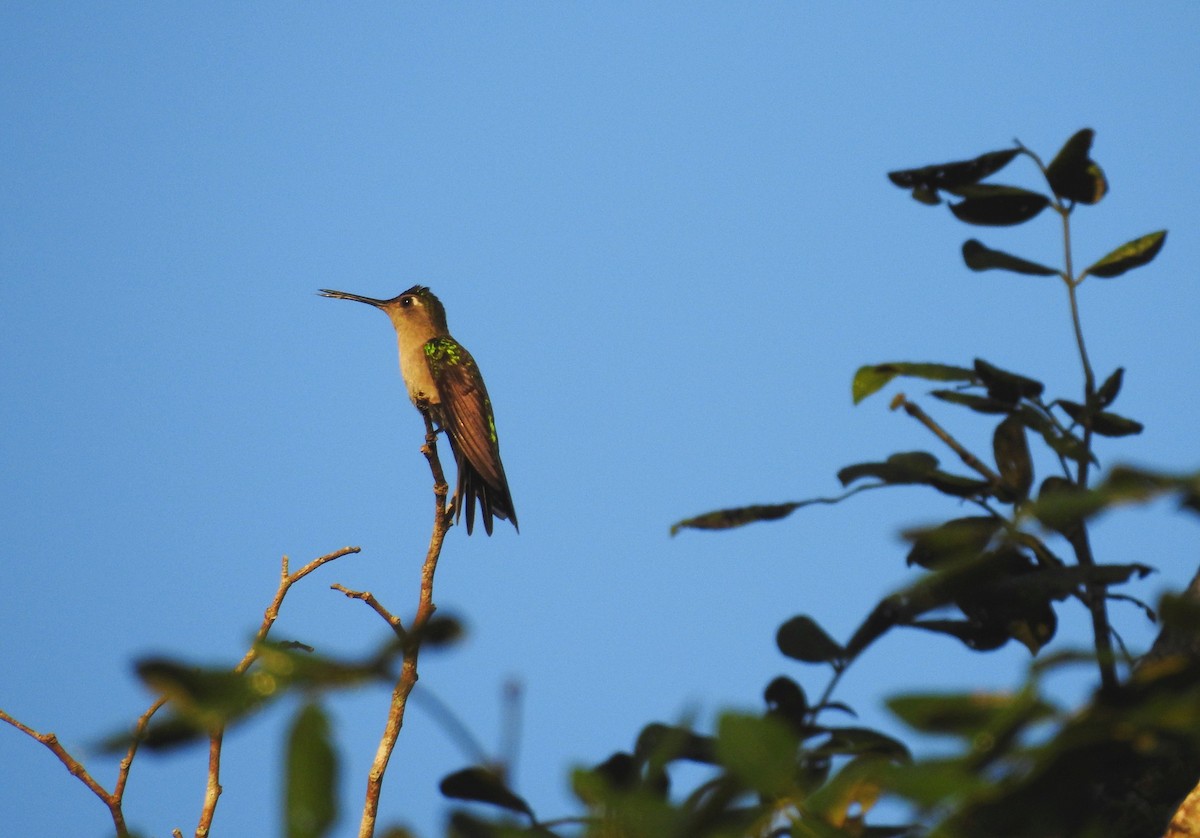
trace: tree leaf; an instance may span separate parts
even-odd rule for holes
[[[927,476],[923,482],[942,493],[953,497],[968,498],[987,496],[992,488],[989,482],[947,472],[940,470],[936,470]]]
[[[1033,468],[1023,422],[1019,416],[1008,416],[997,427],[993,436],[994,457],[1005,488],[1010,489],[1017,501],[1027,498],[1033,482]]]
[[[1119,437],[1139,434],[1144,430],[1144,426],[1138,422],[1118,414],[1102,411],[1090,416],[1091,429],[1099,435],[1110,437]],[[1082,425],[1086,425],[1089,418],[1087,409],[1079,403],[1060,399],[1053,403],[1058,406],[1074,421]]]
[[[809,706],[803,688],[793,680],[785,676],[776,676],[764,690],[764,699],[768,707],[768,714],[784,719],[798,735],[802,735],[811,728],[809,720]]]
[[[785,723],[775,718],[726,713],[718,719],[716,749],[720,764],[747,786],[771,801],[787,796],[796,784],[798,740]]]
[[[1012,410],[1012,406],[992,398],[958,390],[943,390],[933,390],[929,394],[943,401],[965,407],[976,412],[987,414],[1007,414]]]
[[[908,624],[912,627],[950,636],[956,638],[971,650],[981,652],[995,650],[1005,645],[1011,638],[1009,631],[1004,627],[992,622],[982,623],[973,620],[949,619],[929,619],[927,620],[914,620]]]
[[[886,701],[888,709],[910,727],[922,733],[951,735],[970,740],[982,732],[1009,724],[1015,716],[1027,723],[1053,718],[1056,708],[1027,693],[1000,693],[974,692],[962,694],[912,694],[892,697]]]
[[[973,516],[953,519],[935,527],[906,531],[902,536],[913,543],[905,562],[910,566],[915,565],[928,569],[933,569],[980,555],[986,548],[1003,523],[1001,519],[990,516]]]
[[[1089,275],[1101,278],[1114,278],[1128,271],[1146,264],[1153,260],[1161,250],[1165,242],[1167,230],[1160,230],[1127,242],[1114,250],[1086,269],[1081,276]]]
[[[857,404],[883,387],[893,379],[899,376],[913,377],[937,381],[961,381],[974,382],[977,376],[971,369],[943,364],[927,363],[893,362],[860,367],[855,374],[852,385],[853,404]]]
[[[670,527],[670,534],[674,536],[682,529],[719,530],[732,529],[756,522],[782,519],[804,504],[794,502],[781,504],[755,505],[717,510],[677,522]]]
[[[970,160],[930,165],[913,169],[899,170],[888,173],[888,177],[897,187],[935,193],[940,189],[952,189],[974,184],[1004,167],[1021,151],[1017,148],[986,153]]]
[[[1051,201],[1046,195],[1017,187],[994,185],[974,185],[953,190],[954,194],[962,196],[964,200],[950,204],[951,211],[960,220],[966,223],[983,226],[1010,226],[1022,223],[1036,217]]]
[[[897,739],[870,728],[855,727],[829,728],[829,739],[815,750],[819,753],[827,754],[831,756],[854,756],[868,754],[883,756],[896,761],[907,761],[911,759],[911,755],[907,747]]]
[[[1046,176],[1051,189],[1058,197],[1084,204],[1096,204],[1107,192],[1108,186],[1103,171],[1089,156],[1095,133],[1092,129],[1084,128],[1070,138],[1047,167]]]
[[[979,272],[994,269],[1000,269],[1026,275],[1049,276],[1058,275],[1059,271],[1005,252],[991,249],[974,239],[970,239],[962,245],[962,252],[965,263],[971,270]]]
[[[1039,381],[1001,369],[977,357],[974,362],[975,373],[987,389],[989,396],[1003,403],[1015,404],[1022,398],[1038,398],[1044,390],[1044,385]]]
[[[811,618],[805,615],[799,615],[782,624],[777,632],[776,640],[778,647],[783,654],[794,659],[809,663],[829,663],[837,667],[841,665],[845,658],[845,650],[835,641]]]
[[[338,767],[337,756],[331,740],[329,720],[320,705],[310,702],[300,709],[294,718],[287,740],[285,802],[284,818],[287,838],[319,838],[329,832],[337,817],[337,793]]]
[[[1107,378],[1096,392],[1095,399],[1098,407],[1103,408],[1108,406],[1114,402],[1122,387],[1124,368],[1119,367]]]
[[[875,477],[887,484],[896,485],[908,485],[928,482],[930,476],[937,471],[937,458],[927,452],[914,451],[891,454],[885,462],[872,462],[855,464],[840,469],[837,475],[844,486],[865,477]]]
[[[439,788],[443,795],[450,798],[490,804],[527,815],[533,820],[533,814],[528,804],[520,797],[511,791],[500,776],[488,767],[476,766],[452,773],[441,780]]]

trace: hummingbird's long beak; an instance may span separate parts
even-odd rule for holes
[[[371,298],[340,291],[327,289],[320,289],[318,293],[323,297],[343,299],[361,302],[379,308],[383,308],[388,301]]]

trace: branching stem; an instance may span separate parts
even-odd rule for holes
[[[452,521],[445,508],[448,488],[437,452],[437,432],[427,410],[421,410],[427,428],[422,452],[428,461],[434,481],[434,524],[425,560],[422,567],[419,601],[409,631],[404,634],[404,656],[399,677],[393,691],[385,727],[368,775],[366,792],[358,838],[372,838],[375,830],[383,778],[403,724],[407,701],[419,677],[417,668],[421,634],[436,609],[433,600],[434,575],[444,540]]]

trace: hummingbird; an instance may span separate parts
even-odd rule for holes
[[[457,479],[454,508],[456,524],[465,508],[467,534],[472,533],[476,499],[480,505],[485,532],[492,535],[494,518],[509,520],[518,531],[517,518],[500,456],[498,438],[491,403],[481,374],[471,354],[449,334],[443,303],[425,286],[415,285],[394,298],[382,300],[321,288],[320,296],[357,301],[378,308],[388,315],[397,334],[400,369],[411,401],[423,414],[427,410],[439,429],[444,430],[456,461]]]

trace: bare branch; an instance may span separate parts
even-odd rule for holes
[[[399,677],[394,689],[384,730],[374,759],[368,774],[367,788],[358,838],[372,838],[375,828],[383,777],[403,724],[407,701],[418,679],[417,665],[422,631],[436,609],[433,600],[433,582],[437,564],[445,537],[452,522],[446,503],[448,488],[437,452],[437,433],[428,410],[421,410],[426,426],[425,443],[421,449],[429,464],[434,482],[434,524],[426,557],[422,569],[420,593],[417,609],[411,624],[411,629],[404,637],[404,656]]]
[[[52,752],[73,776],[77,778],[105,804],[111,815],[117,836],[127,836],[128,832],[123,813],[121,797],[114,793],[110,794],[98,783],[80,762],[71,755],[59,741],[54,733],[41,733],[15,719],[0,709],[0,720],[7,723],[42,744]]]
[[[957,454],[964,463],[977,472],[990,482],[1000,483],[1000,476],[981,461],[938,424],[916,404],[908,400],[900,393],[893,402],[903,408],[907,414],[916,419],[924,425]]]
[[[338,583],[334,583],[330,587],[345,594],[349,598],[361,600],[371,608],[384,619],[402,641],[406,635],[400,618],[394,615],[381,604],[371,592],[351,590]]]
[[[237,674],[243,674],[259,656],[259,649],[278,617],[280,608],[287,593],[294,584],[327,563],[346,555],[360,552],[360,547],[345,547],[314,559],[293,573],[289,571],[289,559],[285,554],[282,558],[280,582],[274,597],[264,613],[264,618],[247,653],[233,670]],[[222,792],[222,788],[219,781],[221,753],[224,728],[219,728],[210,735],[209,763],[204,801],[195,834],[197,838],[208,838],[217,803]]]

